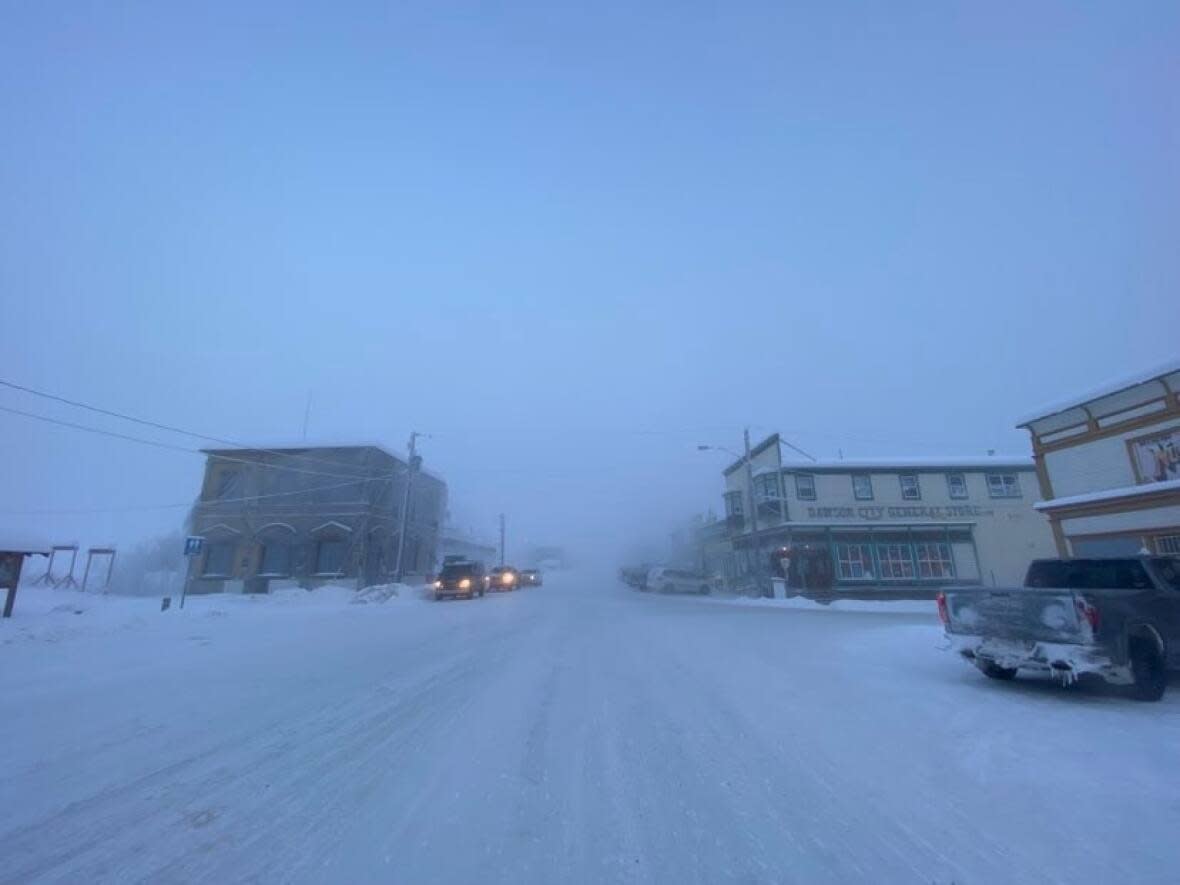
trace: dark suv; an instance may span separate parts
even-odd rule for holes
[[[482,563],[474,561],[451,561],[445,563],[441,572],[434,584],[434,598],[439,600],[447,596],[455,597],[460,596],[470,599],[477,595],[483,597],[486,587],[485,571]]]

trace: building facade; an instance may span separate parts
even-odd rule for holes
[[[1018,423],[1031,434],[1041,491],[1046,500],[1037,507],[1048,519],[1060,556],[1132,555],[1142,551],[1180,555],[1180,359],[1167,363],[1034,412]]]
[[[808,587],[929,587],[968,583],[1019,584],[1031,559],[1054,555],[1053,536],[1033,507],[1040,497],[1033,460],[1027,457],[907,458],[784,463],[777,435],[752,448],[749,471],[743,458],[725,470],[726,521],[734,551],[725,571],[731,579],[752,571],[761,556],[773,562],[784,554],[799,562],[801,552],[807,552],[809,574],[790,574]]]
[[[461,557],[468,560],[481,562],[490,567],[498,563],[498,549],[495,545],[478,539],[471,533],[452,526],[444,529],[440,541],[438,553],[438,566],[448,557]]]
[[[402,506],[412,467],[377,444],[205,450],[207,461],[200,495],[190,515],[190,533],[204,538],[201,553],[189,563],[189,592],[218,592],[229,588],[264,593],[276,582],[289,582],[310,588],[329,581],[354,580],[358,587],[390,580],[397,565]],[[417,458],[412,471],[405,541],[401,548],[403,575],[425,574],[433,570],[446,503],[446,484],[423,468]]]

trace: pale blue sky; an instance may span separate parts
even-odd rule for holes
[[[312,437],[383,439],[400,446],[411,428],[436,432],[422,450],[449,481],[456,511],[483,529],[502,508],[529,537],[610,537],[718,503],[720,458],[694,451],[698,441],[738,446],[743,424],[782,431],[817,454],[886,455],[1028,450],[1012,419],[1034,406],[1176,354],[1180,273],[1180,6],[1173,4],[600,4],[497,7],[243,4],[4,4],[0,25],[0,285],[7,352],[1,377],[217,435],[250,440],[298,437],[306,394],[313,393]],[[0,415],[0,445],[11,475],[0,522],[89,543],[130,537],[180,522],[184,510],[23,518],[11,511],[182,503],[194,495],[201,461]],[[94,420],[0,389],[0,404],[96,424]]]

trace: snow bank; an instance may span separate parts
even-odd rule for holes
[[[934,600],[871,600],[839,599],[826,604],[803,597],[793,597],[785,599],[734,597],[736,598],[710,598],[710,601],[731,605],[797,610],[820,611],[833,611],[890,614],[922,614],[937,618],[937,610]]]
[[[309,591],[295,586],[281,587],[267,594],[228,594],[190,595],[183,610],[179,608],[180,594],[171,594],[171,608],[162,612],[160,597],[127,596],[29,586],[20,588],[12,618],[0,620],[0,644],[24,641],[58,642],[73,638],[130,630],[168,630],[168,625],[200,618],[220,617],[264,621],[295,615],[329,616],[337,612],[355,611],[354,604],[379,605],[415,603],[423,599],[421,587],[392,583],[355,590],[343,585],[327,585]]]

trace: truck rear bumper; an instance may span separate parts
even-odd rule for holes
[[[1082,674],[1095,673],[1111,684],[1129,684],[1133,682],[1129,666],[1118,663],[1102,649],[1087,645],[1004,639],[968,635],[948,634],[952,649],[967,660],[977,664],[987,662],[1006,669],[1024,669],[1050,673],[1068,684]]]

